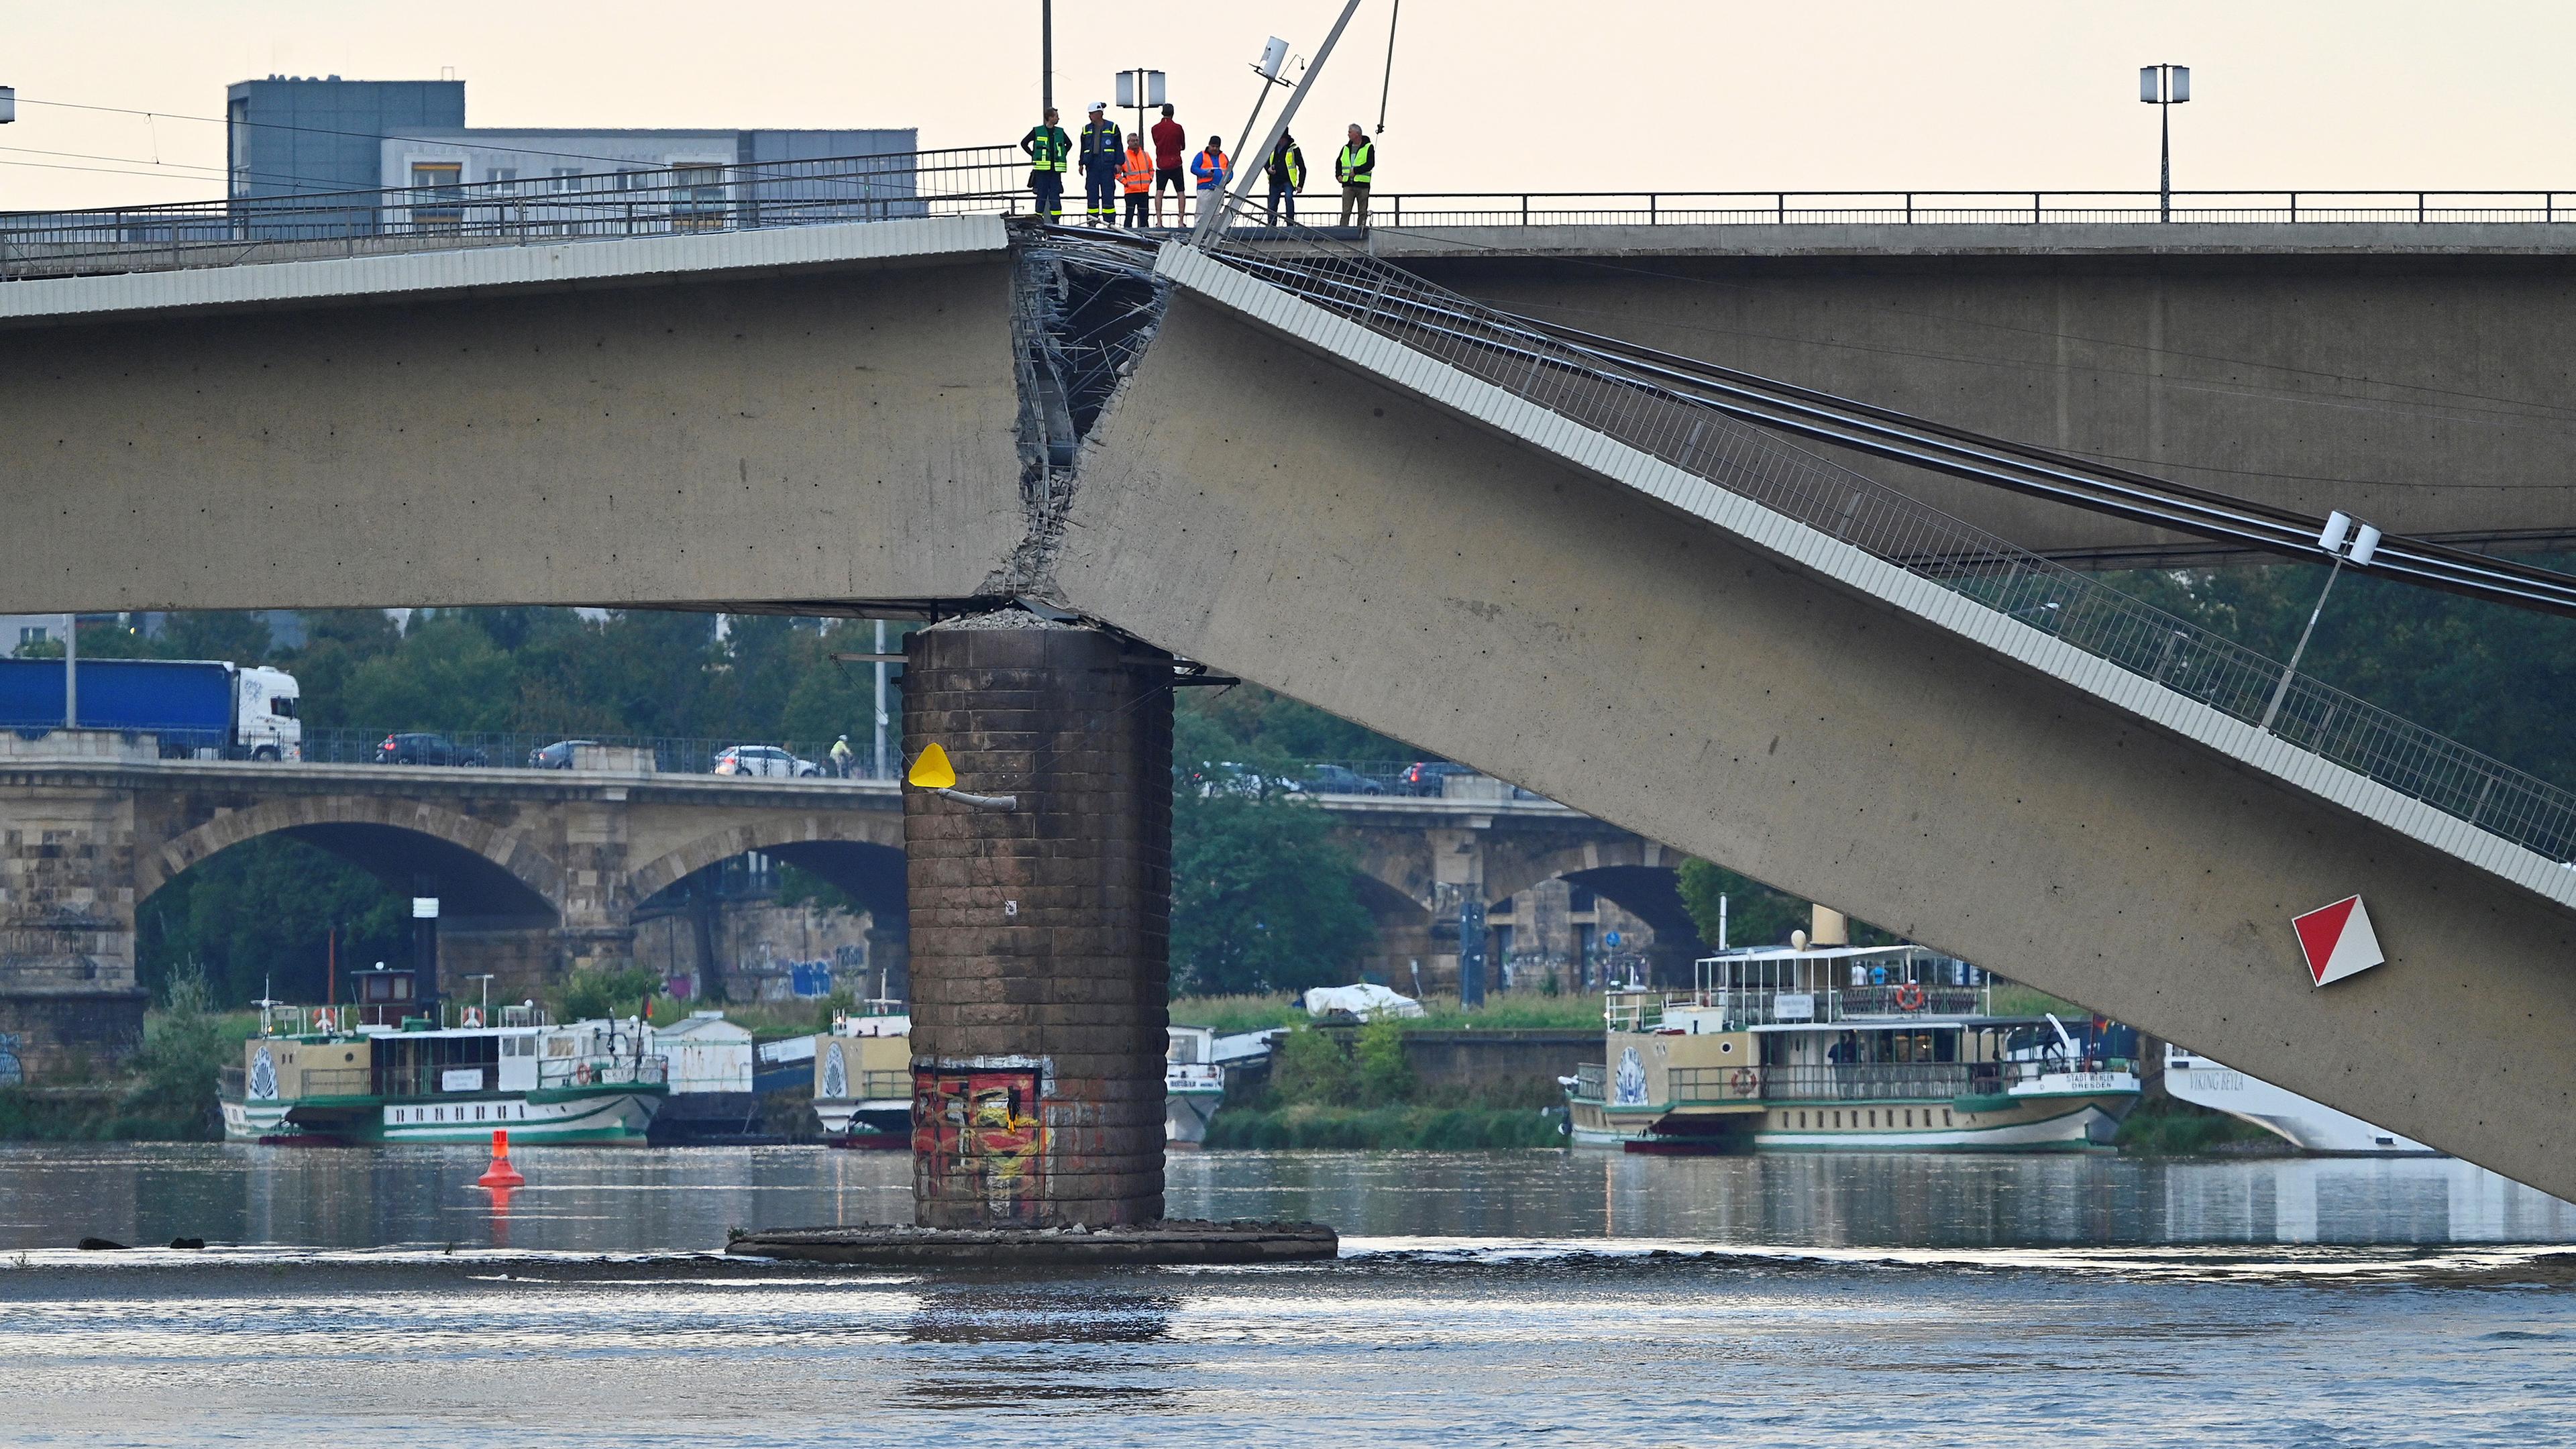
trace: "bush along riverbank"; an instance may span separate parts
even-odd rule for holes
[[[2123,1155],[2152,1156],[2187,1156],[2210,1155],[2249,1156],[2292,1155],[2296,1150],[2278,1135],[2234,1116],[2158,1093],[2141,1101],[2123,1121],[2114,1143]]]
[[[1207,1148],[1484,1150],[1558,1147],[1565,1142],[1561,1093],[1553,1081],[1515,1078],[1490,1083],[1426,1086],[1417,1080],[1404,1055],[1405,1023],[1383,1018],[1349,1034],[1327,1033],[1303,1025],[1289,1032],[1275,1049],[1269,1082],[1240,1099],[1230,1098],[1213,1118],[1205,1144]]]
[[[219,1068],[239,1060],[240,1045],[255,1017],[228,1018],[209,1011],[203,977],[188,975],[171,980],[163,1007],[147,1014],[144,1045],[114,1078],[70,1081],[0,1089],[0,1141],[210,1141],[223,1135],[216,1091]]]

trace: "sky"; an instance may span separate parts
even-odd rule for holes
[[[2174,113],[2177,188],[2534,188],[2576,181],[2576,135],[2563,71],[2576,46],[2576,6],[2520,0],[2160,0],[1825,0],[1790,6],[1686,0],[1413,0],[1403,4],[1377,177],[1380,191],[2154,188],[2157,114],[2136,99],[2136,67],[2161,60],[2194,66],[2194,100]],[[219,126],[226,84],[273,73],[377,79],[463,78],[470,126],[731,127],[917,126],[930,147],[1015,141],[1036,117],[1039,0],[962,0],[898,4],[773,0],[737,9],[665,0],[571,3],[566,0],[80,0],[0,0],[0,81],[19,90],[19,121],[1,133],[0,211],[217,197],[223,128]],[[1248,65],[1274,32],[1311,56],[1340,0],[1203,0],[1193,4],[1055,0],[1057,98],[1072,125],[1122,65],[1162,68],[1193,139],[1238,131],[1259,87]],[[1296,128],[1316,170],[1349,120],[1377,124],[1391,0],[1365,0]]]

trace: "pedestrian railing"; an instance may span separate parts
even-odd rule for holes
[[[586,174],[44,213],[0,214],[0,279],[14,279],[695,233],[1026,210],[1026,159],[1015,146],[998,145],[806,160],[591,171]]]
[[[1906,570],[2018,622],[2553,861],[2576,858],[2576,795],[2312,678],[2288,677],[2281,662],[1931,507],[1837,462],[1805,452],[1648,377],[1317,233],[1299,232],[1295,249],[1277,249],[1273,228],[1254,241],[1216,240],[1212,255],[1317,307]]]
[[[1602,225],[1831,225],[2084,224],[2555,223],[2576,220],[2576,191],[2328,190],[2142,191],[1854,191],[1551,193],[1388,192],[1372,198],[1372,222],[1387,228]]]

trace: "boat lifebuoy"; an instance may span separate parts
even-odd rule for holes
[[[1894,1003],[1899,1010],[1911,1012],[1923,1009],[1926,999],[1924,990],[1919,983],[1907,982],[1899,985],[1894,992]]]
[[[325,1008],[317,1012],[314,1019],[315,1031],[328,1035],[336,1030],[335,1015],[331,1009]]]
[[[583,1061],[576,1066],[575,1079],[577,1085],[588,1085],[592,1082],[593,1070],[591,1064]]]
[[[1730,1086],[1733,1093],[1738,1096],[1748,1096],[1753,1095],[1758,1085],[1758,1076],[1751,1067],[1740,1067],[1735,1070],[1730,1078]]]
[[[478,1007],[468,1006],[462,1009],[461,1018],[461,1025],[466,1028],[480,1028],[483,1024],[482,1013]]]

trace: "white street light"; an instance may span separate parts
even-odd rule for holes
[[[2190,67],[2168,63],[2142,67],[2140,71],[2140,101],[2159,106],[2162,137],[2160,183],[2160,220],[2169,222],[2171,206],[2170,143],[2170,106],[2191,100]]]

